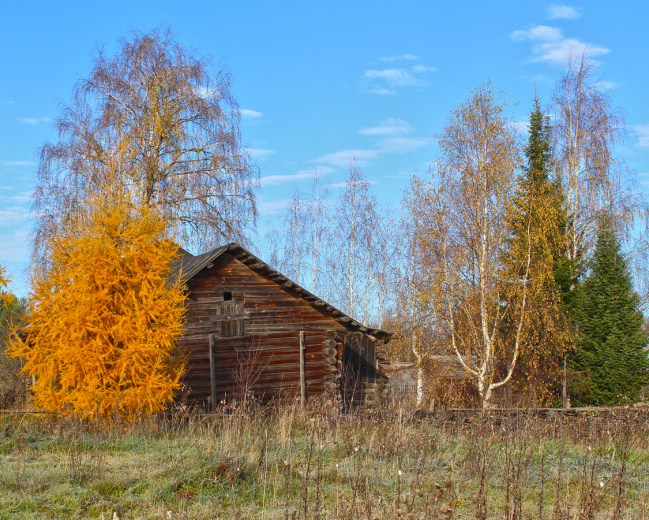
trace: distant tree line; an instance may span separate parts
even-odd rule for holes
[[[439,154],[426,177],[413,177],[403,196],[400,222],[395,219],[396,209],[378,203],[356,160],[351,163],[345,184],[333,195],[316,171],[309,192],[294,192],[283,218],[267,235],[270,262],[305,287],[336,304],[363,323],[391,327],[398,332],[391,348],[395,359],[411,359],[418,370],[418,400],[421,404],[438,382],[426,376],[432,360],[452,356],[462,368],[481,406],[490,406],[497,392],[525,398],[525,404],[620,404],[636,401],[648,381],[647,343],[639,297],[635,294],[627,259],[621,252],[621,241],[645,206],[641,197],[628,192],[625,162],[614,154],[627,135],[622,114],[595,76],[593,67],[585,55],[571,57],[568,70],[558,83],[546,109],[535,96],[530,114],[527,140],[518,133],[504,97],[490,83],[478,88],[451,113],[439,141]]]

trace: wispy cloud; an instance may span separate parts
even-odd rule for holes
[[[611,90],[619,88],[621,84],[617,82],[606,80],[600,80],[599,82],[598,80],[598,85],[603,89],[607,90]]]
[[[45,117],[41,118],[31,117],[19,117],[18,119],[21,123],[26,124],[32,126],[34,126],[40,123],[48,123],[52,121],[52,119],[50,118]]]
[[[436,71],[435,67],[420,65],[410,65],[406,62],[416,61],[420,58],[414,55],[407,54],[405,55],[381,58],[381,61],[390,61],[402,65],[388,68],[376,69],[369,69],[365,71],[360,80],[361,89],[365,92],[384,95],[392,95],[396,94],[399,88],[408,87],[420,87],[428,84],[427,77],[432,73]]]
[[[410,54],[401,54],[403,55],[398,55],[386,57],[382,57],[381,56],[380,61],[391,62],[404,62],[418,60],[419,58],[418,56]]]
[[[211,97],[215,95],[218,91],[215,89],[211,89],[207,87],[203,86],[194,86],[194,91],[199,97],[206,98],[206,99]]]
[[[350,150],[343,150],[325,155],[314,160],[311,162],[316,162],[343,168],[348,167],[354,158],[361,166],[366,165],[369,160],[378,156],[380,152],[379,150],[348,149]]]
[[[534,40],[553,41],[560,41],[563,37],[562,30],[559,28],[550,26],[538,25],[538,26],[525,30],[518,30],[514,31],[510,34],[510,38],[516,41]]]
[[[272,175],[261,177],[260,182],[261,186],[281,185],[286,183],[300,181],[313,178],[314,173],[312,170],[308,171],[304,170],[294,174],[276,175]]]
[[[412,132],[412,127],[404,120],[393,118],[387,118],[379,123],[379,125],[362,129],[358,132],[363,135],[378,136],[391,136],[408,134]]]
[[[585,52],[591,58],[597,56],[608,54],[610,50],[602,46],[596,44],[585,42],[573,37],[566,37],[560,28],[542,25],[538,25],[529,29],[512,31],[509,36],[514,41],[528,41],[532,42],[532,56],[529,61],[538,62],[543,62],[555,65],[564,65],[568,63],[571,55],[580,55]]]
[[[25,211],[24,208],[18,207],[8,207],[6,208],[0,209],[0,228],[13,228],[18,225],[24,222],[28,217],[28,212]]]
[[[381,153],[385,153],[398,154],[411,152],[419,149],[429,144],[431,139],[423,138],[418,138],[394,137],[392,138],[384,139],[379,144]]]
[[[28,247],[29,241],[29,235],[30,231],[27,229],[12,229],[5,231],[0,231],[0,241],[3,245],[1,263],[6,267],[8,262],[20,263],[26,263],[29,257]],[[15,269],[14,272],[10,273],[10,277],[15,284],[19,283],[18,274]],[[5,216],[0,216],[1,221]]]
[[[250,148],[247,150],[250,155],[251,156],[256,159],[263,159],[275,153],[275,151],[273,150],[261,148]]]
[[[257,205],[260,215],[267,216],[283,212],[288,206],[290,202],[290,198],[278,201],[268,201],[266,202],[262,201]]]
[[[424,81],[418,78],[411,72],[402,68],[390,68],[392,69],[374,70],[367,70],[364,74],[363,78],[368,78],[374,80],[381,80],[391,87],[410,86],[419,86],[426,83]]]
[[[29,204],[31,196],[31,192],[20,192],[7,195],[0,195],[0,229],[8,229],[10,234],[14,230],[18,230],[27,227],[29,219]],[[3,249],[5,249],[6,243],[2,241],[3,245]],[[3,231],[3,235],[8,232]]]
[[[14,205],[21,205],[24,207],[25,215],[26,216],[28,212],[27,208],[32,196],[32,191],[25,191],[13,194],[7,195],[0,195],[0,201],[3,206]],[[13,187],[0,186],[0,190],[7,191],[13,191]]]
[[[520,121],[514,120],[509,123],[512,129],[520,134],[525,134],[529,132],[529,122],[527,121]]]
[[[579,11],[571,6],[554,4],[552,4],[545,9],[550,19],[575,19],[580,18],[581,14]]]
[[[18,160],[16,161],[0,161],[0,166],[9,167],[28,167],[33,166],[36,164],[32,161],[24,161]]]
[[[555,79],[552,77],[540,74],[535,75],[521,75],[521,78],[527,81],[537,83],[545,83],[549,85],[554,85]]]
[[[246,119],[250,119],[255,120],[259,119],[263,117],[263,115],[261,112],[249,109],[240,109],[239,112],[242,117]]]
[[[639,124],[641,125],[636,125],[632,128],[635,132],[638,139],[637,146],[641,148],[649,148],[649,124]]]
[[[358,133],[379,138],[371,149],[350,149],[342,150],[322,156],[311,161],[346,169],[354,158],[361,166],[367,165],[368,161],[387,154],[400,154],[415,151],[430,144],[431,140],[427,138],[408,136],[413,132],[413,128],[404,120],[393,118],[389,118],[380,122],[379,125],[361,129]]]

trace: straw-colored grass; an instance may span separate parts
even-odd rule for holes
[[[0,417],[0,519],[52,518],[189,519],[243,518],[266,519],[425,519],[448,518],[549,519],[646,518],[649,489],[647,430],[621,421],[594,428],[588,419],[489,418],[477,416],[469,423],[443,418],[420,420],[393,410],[369,416],[323,416],[289,407],[278,410],[258,409],[245,413],[187,414],[153,418],[139,424],[109,428],[53,417],[6,415]]]

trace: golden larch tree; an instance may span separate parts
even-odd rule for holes
[[[116,419],[133,420],[163,409],[173,398],[183,371],[182,361],[174,354],[176,341],[183,329],[184,293],[178,284],[170,279],[170,267],[178,249],[164,237],[164,222],[156,211],[145,207],[136,208],[123,193],[106,189],[88,202],[89,210],[77,219],[67,222],[65,231],[48,241],[48,268],[35,272],[28,314],[28,324],[12,346],[12,356],[25,359],[24,371],[34,378],[32,401],[40,409],[60,411],[91,419]]]

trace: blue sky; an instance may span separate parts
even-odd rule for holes
[[[229,67],[234,77],[234,93],[242,110],[242,138],[257,159],[263,184],[259,193],[260,223],[280,211],[295,187],[305,188],[313,171],[318,168],[332,183],[343,182],[351,156],[356,156],[378,197],[398,206],[402,190],[412,173],[424,174],[435,157],[435,135],[441,132],[450,110],[468,97],[469,90],[489,81],[506,95],[515,119],[525,123],[536,86],[543,103],[549,99],[554,83],[564,71],[568,49],[588,49],[598,68],[598,74],[610,87],[615,104],[624,109],[628,126],[636,133],[621,153],[637,175],[640,190],[649,190],[649,107],[648,98],[649,4],[640,1],[563,3],[526,1],[386,2],[187,1],[60,2],[4,2],[0,10],[0,252],[0,265],[7,267],[18,295],[27,294],[30,193],[40,145],[54,136],[51,127],[59,103],[69,101],[74,83],[89,73],[97,48],[115,49],[118,39],[134,30],[147,31],[166,23],[182,44]]]

